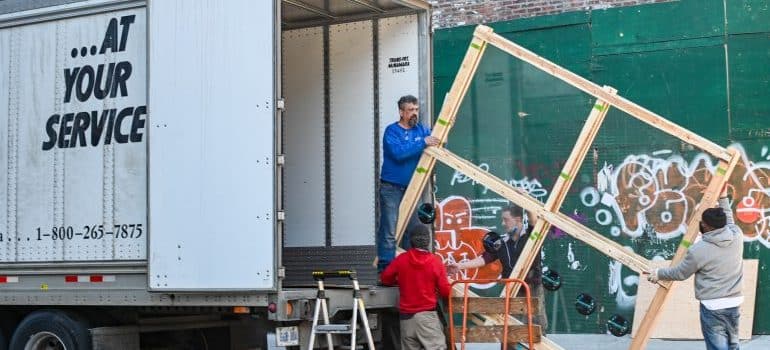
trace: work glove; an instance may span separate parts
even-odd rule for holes
[[[655,269],[649,272],[648,271],[648,275],[647,280],[652,283],[656,283],[659,281],[658,270],[659,269]]]

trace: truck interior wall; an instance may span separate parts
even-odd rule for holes
[[[330,128],[329,132],[330,172],[330,194],[331,246],[370,245],[374,244],[375,215],[374,146],[374,107],[373,30],[372,21],[364,21],[329,26],[329,78]]]
[[[374,282],[376,274],[370,263],[375,255],[375,232],[377,217],[377,188],[381,158],[381,139],[386,126],[398,120],[397,100],[400,96],[411,94],[424,99],[419,82],[420,70],[428,66],[419,60],[418,14],[317,27],[283,31],[282,58],[283,95],[287,104],[284,119],[284,145],[286,160],[284,189],[286,218],[283,261],[287,277],[283,285],[310,284],[309,271],[319,268],[356,268],[364,282]],[[421,122],[429,123],[428,114],[421,114]],[[324,31],[328,31],[328,42],[324,40]]]
[[[325,146],[324,130],[325,126],[324,103],[324,53],[323,28],[316,27],[282,32],[282,78],[283,96],[287,107],[284,113],[284,150],[286,154],[284,184],[285,209],[287,217],[283,242],[284,247],[325,246],[326,197],[325,188],[326,179]]]

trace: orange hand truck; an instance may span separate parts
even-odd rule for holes
[[[528,321],[526,327],[528,335],[527,337],[529,349],[534,349],[533,345],[536,343],[533,329],[532,318],[532,306],[530,290],[528,284],[522,280],[510,278],[512,279],[469,279],[452,281],[453,291],[456,284],[463,284],[462,308],[460,308],[454,304],[452,296],[449,299],[449,324],[450,342],[454,348],[456,342],[454,320],[453,314],[458,311],[462,311],[461,344],[461,349],[465,350],[465,344],[468,337],[467,317],[469,310],[469,284],[474,283],[505,283],[504,314],[504,318],[502,330],[502,349],[507,350],[509,334],[509,320],[511,311],[510,302],[512,291],[510,287],[513,283],[521,283],[525,292],[526,312]],[[481,342],[498,341],[499,337],[497,337],[501,330],[499,326],[477,326],[472,328],[479,330],[472,338],[473,342]],[[482,300],[487,302],[496,301],[498,303],[491,304],[484,313],[499,314],[499,306],[500,298],[472,298],[480,301]],[[473,304],[478,307],[481,303],[474,302]],[[491,337],[497,339],[482,339],[486,337]]]

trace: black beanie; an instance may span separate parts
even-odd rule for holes
[[[417,248],[427,250],[429,250],[430,246],[431,234],[429,227],[427,225],[417,224],[410,233],[410,242],[413,248]]]
[[[702,215],[702,222],[706,224],[715,229],[723,228],[726,224],[726,217],[722,208],[709,208],[704,211]]]

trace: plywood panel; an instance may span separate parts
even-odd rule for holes
[[[658,321],[652,333],[650,338],[677,339],[703,339],[700,327],[699,310],[699,301],[695,299],[693,286],[695,278],[691,277],[686,281],[675,283],[673,291],[658,317]],[[758,260],[744,260],[743,294],[745,299],[740,309],[741,313],[739,335],[740,339],[750,339],[751,337],[756,295]],[[656,286],[644,280],[639,283],[637,294],[632,337],[635,337],[637,327],[643,318],[656,290]],[[655,261],[656,266],[664,267],[669,265],[670,261]]]
[[[644,43],[682,40],[723,35],[725,26],[724,15],[724,4],[720,1],[674,1],[663,4],[656,4],[618,8],[611,11],[595,11],[591,12],[593,31],[592,36],[596,46],[630,45]],[[672,13],[678,14],[672,17]]]

